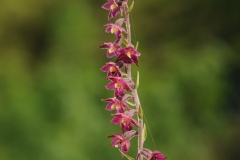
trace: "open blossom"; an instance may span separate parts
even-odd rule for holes
[[[107,137],[112,138],[114,138],[112,142],[111,141],[111,146],[117,147],[121,147],[121,151],[124,153],[128,152],[128,151],[130,147],[130,143],[128,139],[123,136],[119,134],[115,134]]]
[[[108,102],[110,103],[108,105],[107,103],[106,110],[112,111],[110,110],[117,110],[117,113],[124,113],[124,109],[130,109],[127,104],[122,101],[121,101],[115,97],[113,98],[104,99],[103,101]]]
[[[138,58],[140,55],[141,54],[132,47],[130,46],[125,48],[124,48],[119,51],[120,53],[120,54],[116,61],[121,61],[121,59],[124,63],[131,64],[132,62],[135,63],[138,67]]]
[[[115,135],[108,136],[108,138],[113,138],[113,141],[111,142],[111,146],[117,147],[121,147],[121,152],[125,153],[128,152],[130,145],[130,139],[137,135],[139,133],[134,130],[132,130],[130,131],[125,132],[123,135],[117,134],[113,134]]]
[[[116,3],[116,1],[114,0],[108,0],[108,2],[103,5],[102,8],[107,9],[105,10],[109,10],[109,12],[108,19],[115,18],[120,12],[122,15],[121,1],[120,3]]]
[[[105,63],[107,64],[100,68],[101,71],[106,72],[107,72],[107,77],[111,76],[116,77],[121,77],[122,75],[120,68],[115,64],[117,63],[111,62],[107,62],[109,63]]]
[[[116,24],[110,23],[108,23],[103,26],[107,26],[106,27],[105,31],[108,33],[116,34],[115,35],[117,39],[118,39],[122,38],[121,37],[122,32],[125,32],[126,33],[125,29],[122,27]]]
[[[98,48],[107,49],[107,57],[110,58],[114,56],[118,56],[120,54],[119,50],[121,49],[121,46],[115,43],[114,43],[108,42],[110,43],[105,43],[101,46]]]
[[[124,132],[132,130],[132,124],[136,126],[137,128],[138,126],[137,121],[131,117],[128,116],[122,113],[115,113],[117,114],[113,114],[111,115],[115,117],[111,120],[111,123],[116,124],[120,124],[121,128],[123,132],[124,134]]]
[[[125,92],[124,94],[124,90],[131,91],[132,91],[132,90],[124,80],[122,77],[108,77],[111,81],[110,83],[106,85],[106,88],[110,90],[114,90],[115,92],[115,96],[117,97],[121,96],[120,97],[124,96]]]
[[[164,160],[168,158],[165,156],[160,152],[156,150],[154,151],[148,150],[150,149],[143,148],[138,155],[137,158],[137,160],[140,154],[146,158],[148,160]]]

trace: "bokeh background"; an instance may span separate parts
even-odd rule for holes
[[[98,48],[101,44],[114,40],[114,36],[105,33],[103,25],[107,22],[108,11],[101,9],[106,0],[43,0],[39,1],[21,0],[1,0],[0,5],[0,160],[88,160],[92,159],[111,160],[121,160],[122,158],[117,149],[109,146],[111,140],[106,136],[120,132],[119,126],[110,124],[111,112],[105,111],[105,104],[100,99],[112,97],[112,91],[105,90],[106,80],[105,74],[98,69],[110,60],[106,58],[106,51]],[[139,96],[152,134],[153,140],[148,136],[145,147],[162,151],[171,160],[240,160],[240,20],[240,1],[230,0],[203,0],[199,1],[185,0],[154,0],[140,1],[136,0],[131,16],[132,23],[134,27],[133,42],[139,41],[140,67],[133,67],[133,78],[136,79],[136,71],[140,71],[140,79]],[[129,155],[136,156],[136,138],[133,138]]]

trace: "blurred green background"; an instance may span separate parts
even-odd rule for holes
[[[111,160],[121,160],[122,158],[117,149],[109,146],[111,140],[106,136],[120,132],[119,126],[110,124],[111,112],[105,111],[105,104],[100,99],[112,97],[112,91],[105,90],[106,80],[106,75],[98,69],[107,62],[106,51],[98,48],[101,44],[114,40],[114,36],[105,33],[103,25],[107,22],[108,11],[101,9],[106,0],[43,0],[39,1],[21,0],[1,0],[0,5],[0,160],[88,160],[92,159]],[[136,0],[132,15],[134,29],[133,42],[139,41],[140,67],[134,67],[133,78],[136,79],[136,71],[140,71],[140,79],[139,96],[157,149],[161,151],[171,160],[240,160],[240,154],[240,28],[240,1],[212,0],[193,1],[189,0],[153,0],[141,1]],[[131,142],[130,156],[136,156],[136,137]],[[145,147],[155,150],[151,137],[148,136]]]

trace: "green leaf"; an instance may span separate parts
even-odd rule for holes
[[[124,155],[128,160],[135,160],[135,159],[128,155],[124,153],[119,149],[119,150],[123,156]]]
[[[123,44],[124,43],[127,47],[128,43],[125,37],[122,35]]]
[[[134,1],[132,1],[132,3],[129,8],[128,12],[130,13],[132,10],[134,5]]]
[[[144,142],[146,140],[147,136],[147,132],[145,122],[144,124],[142,134],[142,141]]]
[[[127,74],[126,73],[122,73],[123,76],[127,77]]]
[[[137,77],[135,85],[135,89],[138,89],[139,85],[139,72],[137,70]]]
[[[141,105],[139,105],[138,116],[138,118],[142,120],[143,118],[143,111]]]
[[[137,50],[139,43],[139,41],[137,41],[135,48]]]
[[[135,104],[128,101],[125,101],[131,106],[135,106]]]

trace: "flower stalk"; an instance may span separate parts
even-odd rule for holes
[[[103,26],[106,26],[105,32],[109,33],[114,34],[117,39],[113,42],[106,42],[99,47],[107,50],[107,58],[117,57],[115,62],[109,62],[104,65],[100,70],[107,73],[107,80],[110,81],[106,86],[106,89],[114,91],[114,97],[112,98],[103,99],[103,101],[108,102],[105,110],[112,111],[116,111],[116,114],[110,114],[114,117],[110,122],[113,124],[120,125],[122,133],[113,134],[108,138],[113,138],[111,146],[119,148],[121,154],[130,160],[135,159],[125,153],[129,152],[131,138],[138,136],[138,152],[136,156],[136,160],[143,160],[144,157],[148,160],[165,160],[166,158],[161,152],[157,151],[152,151],[149,149],[143,147],[144,141],[146,138],[146,128],[143,122],[143,112],[137,90],[139,83],[139,73],[138,75],[136,84],[132,81],[131,66],[133,63],[139,66],[138,58],[140,54],[131,42],[131,28],[129,16],[130,11],[132,11],[133,7],[133,1],[130,7],[128,5],[128,0],[107,0],[109,1],[102,6],[103,9],[109,10],[108,19],[109,20],[116,17],[124,12],[124,16],[116,20],[115,23],[108,23]],[[134,101],[133,105],[127,100],[131,99]],[[123,23],[125,23],[125,28],[123,27]],[[128,106],[129,103],[133,108]],[[134,119],[136,114],[137,120]]]

